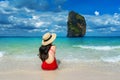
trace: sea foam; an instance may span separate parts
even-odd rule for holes
[[[0,52],[0,57],[3,57],[3,54],[6,52],[0,51]]]
[[[80,45],[75,45],[72,47],[79,47],[84,49],[88,49],[101,50],[109,50],[120,49],[120,46],[92,46]]]
[[[102,58],[102,61],[107,62],[111,62],[115,63],[116,62],[120,62],[120,55],[117,56],[105,58]]]

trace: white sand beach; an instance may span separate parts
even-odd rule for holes
[[[60,66],[59,64],[59,69],[52,71],[43,71],[40,67],[40,60],[38,59],[19,59],[5,58],[0,60],[0,80],[120,80],[120,66],[119,64],[105,63],[86,63],[88,62],[84,63],[80,62],[81,63],[69,63],[61,62]]]

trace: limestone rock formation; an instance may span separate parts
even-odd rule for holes
[[[73,11],[69,12],[69,13],[67,25],[68,29],[67,33],[67,37],[83,37],[85,35],[86,31],[86,22],[84,17]]]

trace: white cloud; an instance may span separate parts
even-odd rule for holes
[[[41,32],[47,32],[49,30],[47,29],[42,29]]]
[[[16,9],[17,11],[18,9],[10,5],[9,1],[0,1],[0,12],[4,14],[8,14],[15,13]]]
[[[87,29],[87,32],[93,32],[93,30],[91,29]]]
[[[22,8],[22,9],[27,12],[29,13],[30,12],[34,12],[34,10],[29,9],[25,7]]]
[[[38,32],[47,32],[49,30],[47,29],[34,29],[32,30],[28,30],[29,33]]]
[[[10,24],[0,24],[0,28],[5,28],[3,29],[8,28],[10,28],[14,27]]]
[[[99,26],[103,26],[114,25],[120,25],[120,14],[116,14],[116,12],[114,15],[110,15],[108,14],[99,16],[85,15],[86,20],[88,23],[89,25],[89,23],[92,24]]]
[[[32,19],[36,20],[39,19],[39,16],[34,15],[33,14]]]
[[[0,7],[8,7],[9,6],[9,2],[7,1],[0,1]]]
[[[96,11],[93,13],[97,16],[100,14],[98,13],[100,12]]]
[[[58,25],[53,25],[56,27],[54,28],[60,29],[62,27]]]
[[[13,27],[17,28],[16,29],[18,28],[19,30],[19,28],[28,32],[29,33],[39,33],[37,32],[42,33],[47,32],[47,31],[59,33],[64,33],[68,30],[67,29],[66,25],[67,17],[68,12],[66,11],[56,13],[52,12],[37,13],[33,13],[29,14],[30,13],[25,11],[25,15],[30,16],[32,17],[25,18],[27,17],[22,16],[24,17],[15,16],[17,15],[12,15],[8,17],[10,23],[12,23]]]
[[[41,30],[37,29],[32,29],[34,30],[28,30],[29,33],[35,32],[39,32]]]
[[[2,8],[0,8],[0,12],[4,14],[10,14],[12,12],[8,12],[6,11]]]
[[[35,25],[35,27],[39,28],[41,26],[46,23],[42,22],[36,22]]]
[[[113,15],[107,14],[95,16],[91,15],[84,15],[86,19],[87,25],[87,31],[88,33],[92,33],[97,32],[95,33],[107,34],[105,35],[110,34],[117,34],[115,33],[120,34],[119,32],[120,30],[120,26],[119,28],[120,24],[120,14],[118,13],[114,13]]]
[[[1,13],[7,15],[8,17],[4,20],[8,20],[9,24],[4,25],[0,27],[1,31],[2,29],[3,31],[8,29],[11,30],[8,28],[14,28],[16,29],[20,27],[20,29],[23,29],[23,31],[26,31],[30,33],[51,31],[51,32],[62,33],[66,33],[67,31],[67,26],[66,22],[67,24],[68,11],[63,11],[55,13],[56,12],[51,12],[45,11],[45,12],[43,11],[39,12],[35,11],[35,9],[31,10],[28,6],[23,6],[25,7],[18,8],[13,5],[14,6],[10,6],[10,3],[6,1],[6,3],[5,4],[3,0],[1,3],[0,1],[0,11]],[[104,14],[106,15],[100,15],[99,11],[95,11],[94,14],[96,15],[84,15],[86,19],[87,25],[87,32],[92,33],[100,31],[104,33],[105,32],[111,32],[120,31],[120,14],[118,13],[114,13],[114,15]],[[60,8],[61,10],[62,6],[61,4],[55,6],[59,8]],[[3,28],[1,28],[1,27],[5,27]],[[20,1],[22,0],[18,0]],[[16,31],[18,31],[17,29]]]
[[[117,31],[116,28],[112,27],[110,27],[110,30],[113,31]]]
[[[97,30],[102,31],[106,31],[106,28],[100,28]]]

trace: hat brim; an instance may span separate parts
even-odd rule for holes
[[[52,35],[51,39],[50,39],[47,41],[42,40],[42,45],[44,45],[44,46],[52,43],[56,38],[56,34],[54,33],[50,34]]]

